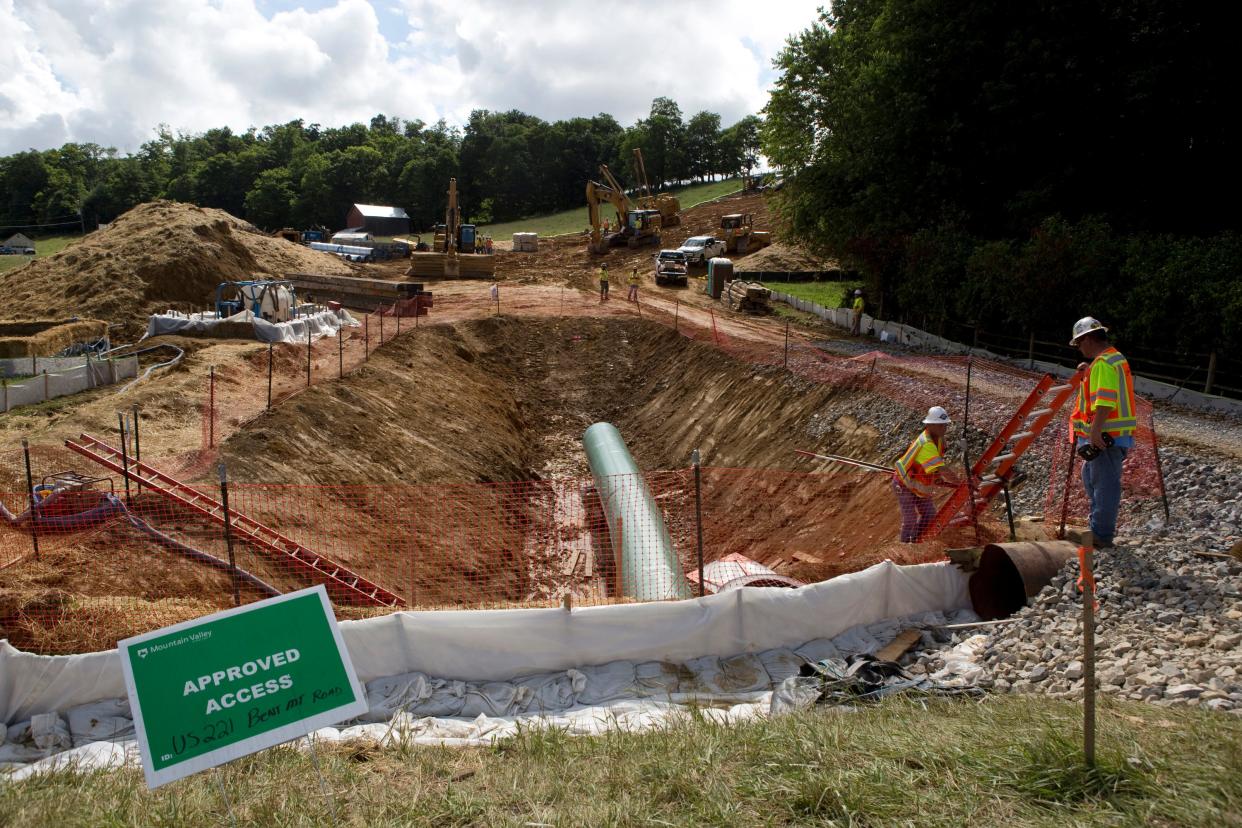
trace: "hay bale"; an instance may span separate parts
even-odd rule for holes
[[[0,322],[0,358],[19,358],[35,356],[54,356],[76,343],[97,341],[108,334],[108,324],[104,321],[85,319],[59,321],[50,320],[11,322]]]

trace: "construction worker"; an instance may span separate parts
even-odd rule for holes
[[[891,484],[898,500],[902,516],[900,540],[905,543],[917,542],[919,535],[935,516],[935,504],[932,498],[937,484],[956,485],[956,481],[945,473],[944,436],[951,421],[944,407],[935,406],[930,408],[923,422],[924,429],[896,462]]]
[[[606,263],[602,263],[599,270],[600,300],[605,302],[608,298],[609,288],[609,276]]]
[[[640,278],[637,266],[634,266],[628,278],[628,290],[627,301],[638,302],[638,290],[640,282]]]
[[[851,336],[860,336],[861,323],[864,307],[864,301],[862,292],[859,288],[854,291],[854,298],[852,309]]]
[[[1076,347],[1089,362],[1080,363],[1078,369],[1089,371],[1079,388],[1077,403],[1070,417],[1072,436],[1077,451],[1084,461],[1081,477],[1090,507],[1090,526],[1095,548],[1112,548],[1120,503],[1123,460],[1134,444],[1137,419],[1131,373],[1127,359],[1108,342],[1106,327],[1093,317],[1087,316],[1074,323],[1070,344]]]

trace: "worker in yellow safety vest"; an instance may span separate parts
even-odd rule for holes
[[[609,276],[606,263],[600,265],[599,274],[600,296],[600,301],[607,301],[609,292]]]
[[[1106,327],[1093,317],[1087,316],[1075,323],[1070,344],[1076,347],[1089,362],[1080,363],[1079,370],[1088,372],[1079,388],[1077,403],[1070,417],[1071,436],[1078,454],[1084,461],[1081,477],[1090,507],[1090,526],[1096,549],[1113,547],[1121,495],[1122,468],[1125,457],[1134,444],[1134,435],[1138,425],[1131,371],[1127,359],[1109,343]]]
[[[854,291],[854,299],[852,307],[851,335],[857,336],[860,335],[861,321],[865,304],[862,292],[859,288]]]
[[[956,485],[956,481],[945,471],[944,438],[951,421],[947,412],[942,406],[931,407],[923,421],[924,429],[896,462],[891,484],[900,506],[902,517],[900,541],[907,543],[917,542],[922,531],[935,517],[935,504],[932,497],[938,484]]]
[[[628,290],[627,301],[638,302],[638,290],[640,282],[640,277],[637,266],[634,266],[628,278]]]

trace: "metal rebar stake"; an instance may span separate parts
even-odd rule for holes
[[[235,557],[231,528],[231,519],[229,505],[226,464],[219,462],[218,467],[223,513],[224,533],[230,569],[235,607],[240,605],[240,593],[238,572]]]
[[[132,406],[132,426],[133,432],[135,461],[138,477],[136,482],[138,494],[142,493],[141,462],[140,435],[139,429],[140,409],[137,403]]]
[[[132,507],[132,502],[128,467],[127,438],[124,414],[123,412],[118,412],[118,426],[124,485],[125,489],[125,498],[127,507]]]
[[[30,526],[34,557],[39,561],[40,555],[37,526],[38,522],[37,502],[34,488],[28,440],[22,437],[22,445],[25,463],[25,468],[31,520]]]

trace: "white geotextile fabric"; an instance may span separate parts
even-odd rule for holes
[[[252,324],[255,339],[264,342],[294,344],[306,344],[308,335],[312,342],[327,336],[336,336],[342,327],[360,327],[360,323],[346,310],[342,309],[337,311],[327,310],[299,317],[288,322],[274,323],[255,316],[251,310],[245,310],[223,320],[198,314],[190,316],[157,314],[149,317],[146,338],[162,335],[185,334],[210,335],[213,328],[228,323]]]
[[[886,562],[864,571],[796,589],[750,588],[688,601],[549,610],[411,612],[339,625],[360,679],[365,683],[369,710],[362,724],[323,732],[333,738],[371,737],[425,744],[482,744],[513,734],[521,726],[555,726],[573,733],[656,727],[685,712],[684,703],[711,704],[711,715],[749,717],[767,710],[773,689],[805,663],[876,651],[905,627],[971,619],[964,575],[952,566],[937,564],[903,567]],[[101,743],[131,748],[133,733],[117,652],[51,657],[23,653],[0,641],[0,765],[30,763],[20,773],[61,766],[72,755],[80,766],[111,767],[124,760],[123,752],[95,747]]]

